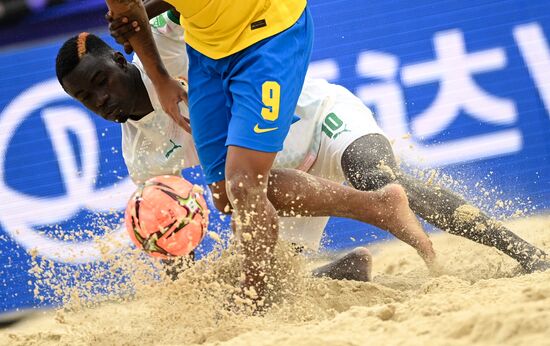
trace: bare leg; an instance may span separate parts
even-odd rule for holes
[[[431,242],[413,213],[409,207],[406,195],[402,187],[393,183],[369,194],[322,178],[316,177],[315,182],[311,182],[310,176],[300,172],[296,175],[290,173],[295,171],[279,169],[273,171],[272,187],[268,191],[268,195],[279,212],[286,216],[302,215],[311,216],[334,216],[350,218],[374,225],[389,232],[399,239],[415,248],[419,254],[430,267],[435,260],[435,254]]]
[[[244,256],[243,265],[244,277],[243,288],[245,296],[261,305],[262,300],[265,296],[266,282],[267,277],[270,273],[271,263],[275,245],[278,237],[278,217],[275,209],[267,197],[267,186],[270,169],[276,154],[259,152],[239,147],[229,146],[227,155],[226,168],[226,191],[233,208],[233,217],[237,235],[241,240]]]
[[[408,205],[408,201],[404,190],[401,186],[394,184],[389,185],[377,191],[361,191],[321,178],[312,176],[299,171],[287,169],[273,169],[269,181],[267,192],[268,197],[280,216],[335,216],[349,218],[368,223],[388,231],[399,239],[414,247],[429,266],[435,261],[435,254],[431,242]],[[223,195],[223,182],[210,186],[218,197],[215,202],[218,209],[228,211],[227,205]]]
[[[356,188],[362,190],[374,190],[391,183],[398,183],[403,186],[409,199],[411,209],[419,216],[431,224],[452,234],[459,235],[481,244],[494,247],[518,261],[527,272],[550,269],[550,263],[545,259],[546,253],[530,244],[516,235],[499,222],[492,219],[458,195],[442,187],[435,188],[401,172],[396,163],[391,146],[388,140],[380,135],[367,135],[357,140],[345,150],[342,160],[342,165],[349,181]]]

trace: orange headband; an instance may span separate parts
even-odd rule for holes
[[[86,53],[86,40],[89,34],[90,33],[84,32],[83,32],[78,35],[77,44],[77,48],[78,58],[81,59]]]

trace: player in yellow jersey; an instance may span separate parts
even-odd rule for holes
[[[292,170],[270,171],[276,154],[281,149],[291,124],[298,119],[294,113],[309,61],[313,37],[312,20],[304,0],[196,0],[178,1],[166,1],[180,12],[189,58],[189,105],[192,134],[206,179],[215,195],[219,196],[218,205],[231,205],[238,234],[243,241],[244,263],[243,292],[260,305],[265,294],[266,277],[269,273],[273,251],[278,235],[278,215],[272,203],[276,203],[279,209],[292,208],[292,196],[299,195],[293,182],[304,178],[302,173]],[[142,30],[130,38],[129,42],[140,58],[155,87],[164,110],[180,122],[177,105],[185,96],[179,84],[168,76],[153,41],[143,3],[138,0],[106,0],[114,18],[124,16],[139,23]],[[307,178],[310,184],[300,187],[323,193],[315,177]],[[271,193],[268,200],[268,183],[276,186],[276,193]]]

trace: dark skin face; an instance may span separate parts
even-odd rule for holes
[[[68,94],[79,101],[87,108],[107,120],[122,123],[129,119],[138,120],[153,111],[151,103],[138,69],[133,65],[128,63],[121,53],[113,51],[104,55],[97,56],[89,53],[84,55],[77,66],[67,75],[63,79],[63,87]]]

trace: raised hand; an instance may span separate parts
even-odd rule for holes
[[[125,16],[117,18],[113,18],[111,11],[106,13],[105,18],[109,24],[108,28],[111,35],[115,40],[119,44],[124,46],[124,49],[127,54],[130,54],[134,51],[129,41],[129,40],[133,35],[141,30],[141,28],[138,21],[132,20]]]

